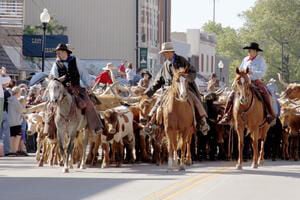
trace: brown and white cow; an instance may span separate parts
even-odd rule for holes
[[[43,134],[44,121],[43,120],[43,113],[31,113],[26,115],[25,117],[27,122],[28,128],[28,132],[29,134],[33,134],[37,133],[37,147],[36,156],[36,160],[40,162],[41,158],[40,151],[41,153],[41,148],[46,149],[47,143],[48,142],[44,139],[46,138]],[[45,157],[46,158],[42,158],[44,160],[46,159],[47,161],[47,158]],[[44,153],[43,155],[46,156],[46,155]]]
[[[131,111],[129,111],[127,107],[121,106],[112,109],[106,110],[103,114],[105,129],[104,134],[101,135],[102,146],[104,153],[104,157],[102,167],[106,167],[110,164],[109,153],[109,144],[113,145],[112,146],[112,162],[117,158],[117,167],[121,166],[124,156],[124,144],[127,143],[130,147],[130,151],[126,153],[130,153],[132,158],[134,158],[133,154],[135,146],[135,139],[133,129],[133,115]]]
[[[36,159],[38,162],[38,166],[41,167],[46,163],[50,162],[50,166],[52,166],[59,163],[61,157],[59,153],[58,154],[56,135],[48,136],[50,135],[45,135],[43,132],[44,128],[45,114],[44,112],[40,112],[38,113],[31,113],[26,115],[27,122],[28,126],[28,132],[31,133],[37,133],[37,144]],[[40,155],[41,149],[42,151],[42,155]]]
[[[140,134],[143,139],[145,140],[145,146],[141,145],[144,149],[145,155],[149,156],[151,152],[151,146],[152,144],[153,150],[152,162],[156,163],[158,165],[162,164],[165,159],[164,160],[165,157],[167,161],[167,156],[164,156],[168,154],[167,149],[167,142],[165,133],[163,127],[163,122],[161,110],[159,107],[157,111],[155,112],[151,118],[150,118],[149,114],[155,105],[155,104],[157,100],[157,96],[152,97],[154,98],[142,98],[139,104],[140,112],[140,123],[143,128]]]

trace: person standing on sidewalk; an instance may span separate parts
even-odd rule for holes
[[[128,68],[126,70],[126,78],[129,83],[130,86],[133,86],[134,85],[134,81],[135,73],[131,62],[128,66]]]
[[[9,143],[5,142],[7,137],[4,132],[3,130],[3,126],[2,121],[4,113],[5,114],[3,110],[4,106],[4,96],[3,85],[8,84],[11,80],[9,76],[7,76],[6,69],[7,68],[2,67],[0,70],[0,127],[0,156],[4,156],[3,155],[8,153],[7,151],[9,148]],[[4,150],[3,148],[4,146]]]
[[[20,98],[21,94],[21,89],[17,86],[12,89],[12,96],[8,98],[8,116],[10,128],[11,137],[10,150],[10,154],[13,155],[17,155],[17,151],[19,150],[19,146],[21,141],[21,137],[22,131],[21,127],[23,120],[23,114],[25,111],[25,107],[20,103],[18,99]]]

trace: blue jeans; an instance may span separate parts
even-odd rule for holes
[[[130,86],[134,86],[134,81],[133,80],[129,80],[128,82]]]
[[[0,127],[0,138],[4,139],[3,140],[4,149],[4,153],[6,154],[10,152],[10,128],[8,120],[8,114],[7,112],[3,112],[2,118],[2,122]]]
[[[21,129],[22,133],[21,138],[26,145],[27,130],[27,124],[26,120],[23,120],[22,124],[21,125]]]

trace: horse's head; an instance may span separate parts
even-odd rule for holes
[[[250,91],[251,85],[251,80],[249,76],[249,70],[247,67],[246,71],[240,71],[238,67],[236,70],[236,76],[233,83],[233,87],[234,89],[237,93],[239,98],[240,104],[244,105],[248,103],[248,98],[250,95],[251,89]]]
[[[49,101],[53,103],[57,103],[61,101],[63,97],[65,90],[64,85],[62,83],[64,77],[60,78],[62,79],[51,78],[49,81],[47,89],[46,88],[49,97]]]
[[[176,99],[179,101],[187,101],[188,95],[188,82],[187,78],[188,74],[188,70],[187,67],[185,68],[180,68],[176,70],[174,70],[173,79],[173,83],[172,85],[176,92],[177,92]]]

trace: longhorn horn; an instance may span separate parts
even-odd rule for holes
[[[111,91],[115,97],[121,98],[120,97],[120,96],[116,94],[114,90],[112,89],[119,83],[117,80],[116,82],[109,86],[107,88],[100,96],[105,95],[107,95],[108,92]]]
[[[281,74],[279,73],[277,73],[279,82],[286,88],[288,87],[288,83],[285,82],[282,78]]]
[[[131,104],[139,102],[141,100],[142,96],[138,96],[140,97],[123,97],[120,99],[124,102]]]
[[[217,96],[220,96],[225,90],[225,88],[221,88],[219,89],[215,92]]]
[[[300,106],[300,101],[298,100],[294,100],[290,99],[289,102],[294,105],[296,106]]]

